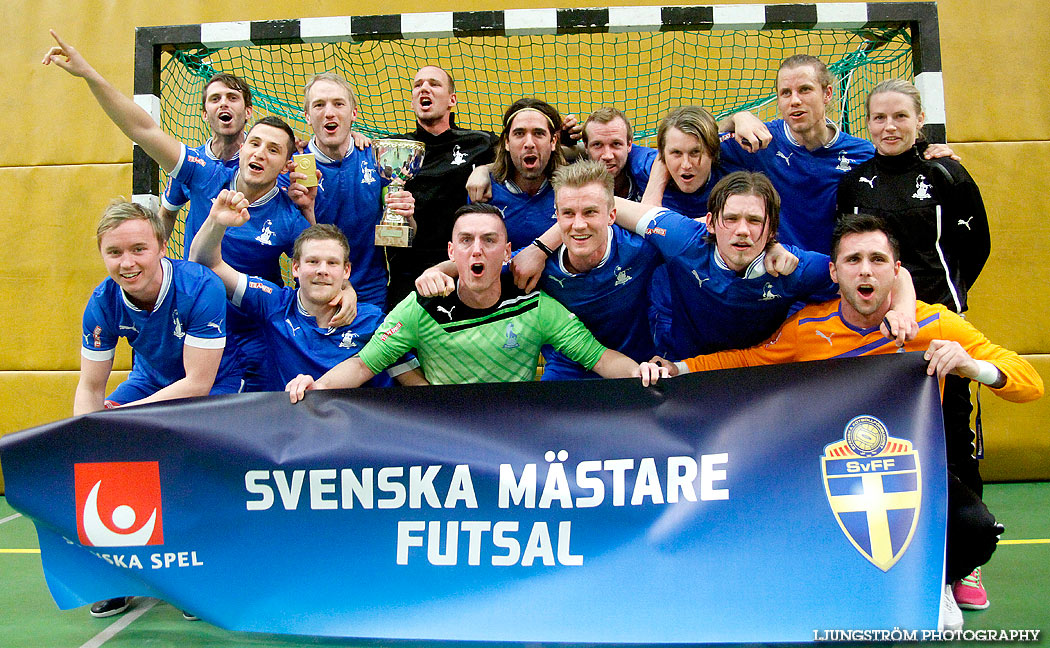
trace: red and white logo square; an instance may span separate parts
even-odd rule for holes
[[[101,547],[157,545],[163,544],[161,493],[158,462],[107,462],[103,463],[79,463],[74,465],[74,473],[78,536],[83,545]]]

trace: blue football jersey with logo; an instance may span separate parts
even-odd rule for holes
[[[728,268],[717,251],[716,246],[705,242],[706,226],[670,210],[655,208],[639,221],[638,232],[658,249],[665,260],[670,280],[672,314],[670,356],[675,360],[725,349],[745,348],[763,341],[785,321],[793,304],[798,301],[823,301],[834,297],[838,288],[829,275],[829,259],[826,255],[804,251],[790,246],[784,246],[799,258],[799,265],[792,274],[773,277],[765,273],[762,253],[740,274]]]
[[[190,199],[187,187],[173,177],[169,177],[169,182],[161,198],[161,205],[170,211],[175,212],[182,208]],[[239,150],[230,160],[220,160],[212,154],[211,147],[212,140],[210,137],[205,143],[190,150],[197,155],[221,163],[227,167],[236,170],[239,166]]]
[[[780,221],[778,239],[781,243],[830,255],[831,234],[834,226],[837,188],[843,175],[854,167],[872,158],[875,152],[871,142],[836,131],[835,135],[825,146],[813,151],[798,143],[782,119],[766,123],[773,139],[768,147],[755,153],[748,153],[728,134],[722,134],[721,162],[727,171],[744,170],[759,171],[768,176],[781,197]]]
[[[359,301],[383,308],[386,300],[387,274],[384,251],[375,245],[375,226],[379,224],[382,214],[381,188],[387,183],[380,178],[372,147],[358,150],[352,143],[341,161],[330,158],[318,150],[312,138],[307,150],[315,155],[317,166],[322,172],[315,205],[316,223],[335,224],[347,238],[350,246],[351,282],[357,292]]]
[[[266,338],[269,344],[270,359],[282,384],[285,385],[299,374],[307,374],[316,379],[341,362],[356,355],[371,338],[377,327],[382,323],[384,315],[380,308],[366,302],[359,302],[356,318],[349,324],[339,327],[321,327],[300,303],[297,289],[276,285],[257,277],[241,274],[231,302],[243,311],[263,321]],[[365,386],[382,387],[393,385],[390,377],[384,371],[369,381]]]
[[[589,271],[577,274],[570,273],[564,266],[564,247],[548,260],[539,287],[576,315],[601,344],[624,354],[639,362],[649,360],[655,351],[646,311],[650,283],[653,272],[661,263],[659,252],[642,238],[614,225],[609,228],[609,243],[605,257],[598,266]],[[542,380],[559,380],[599,377],[555,350],[548,357]]]
[[[249,206],[250,219],[242,226],[228,228],[222,242],[222,257],[231,267],[247,274],[260,276],[276,283],[281,282],[280,257],[283,252],[291,255],[296,237],[310,225],[284,191],[275,185],[270,191]],[[187,217],[184,245],[187,255],[193,238],[206,219],[211,207],[211,201],[224,189],[235,189],[238,170],[229,168],[218,162],[199,156],[183,145],[183,155],[171,175],[189,188],[191,207]]]
[[[550,182],[545,182],[542,188],[533,196],[521,190],[512,182],[500,183],[490,175],[492,197],[490,203],[501,210],[513,250],[518,250],[526,246],[549,229],[556,222],[555,211],[554,191]]]
[[[183,354],[184,346],[206,349],[224,349],[226,345],[226,308],[225,289],[220,279],[210,270],[198,264],[161,258],[163,280],[157,302],[152,311],[143,311],[132,304],[118,284],[111,278],[106,278],[93,292],[84,311],[83,322],[82,356],[89,360],[106,361],[114,357],[118,339],[124,337],[135,351],[133,367],[129,379],[147,386],[150,394],[185,377]],[[215,380],[215,386],[231,381],[239,382],[240,367],[234,353],[224,353]]]

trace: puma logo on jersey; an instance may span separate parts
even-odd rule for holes
[[[118,324],[119,329],[122,330],[129,330],[133,331],[137,333],[139,332],[137,328],[133,325],[129,326],[120,324]]]
[[[861,177],[859,178],[859,182],[869,183],[870,188],[874,189],[874,182],[877,177],[877,175],[876,175],[869,178]]]
[[[957,224],[961,226],[965,226],[968,230],[972,230],[970,222],[971,222],[973,217],[971,215],[971,217],[965,220],[959,219],[961,220],[958,220]]]
[[[567,278],[559,278],[552,276],[548,275],[547,278],[552,281],[556,282],[561,288],[564,288],[564,282]]]
[[[451,322],[452,318],[452,312],[455,308],[455,304],[447,309],[441,306],[437,306],[435,309],[443,313],[448,317]]]
[[[301,327],[297,327],[292,324],[290,320],[286,318],[285,321],[287,323],[291,330],[293,336],[293,338],[296,331],[300,330]]]
[[[709,278],[701,278],[695,269],[690,272],[698,282],[698,287],[701,288],[704,282],[709,280]]]
[[[830,346],[833,344],[831,338],[834,334],[834,332],[827,334],[822,331],[816,330],[816,335],[826,340]]]
[[[222,327],[221,329],[222,321],[224,320],[220,320],[218,323],[214,322],[209,322],[205,325],[208,327],[212,327],[216,329],[221,335],[222,331]]]
[[[782,158],[789,167],[790,165],[790,157],[795,153],[793,153],[786,155],[781,151],[777,151],[776,156]]]

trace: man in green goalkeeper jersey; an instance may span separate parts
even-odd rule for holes
[[[645,362],[640,366],[629,357],[600,345],[577,318],[556,301],[540,291],[525,292],[515,288],[511,273],[501,273],[502,265],[509,260],[511,249],[499,210],[487,204],[474,204],[458,209],[448,252],[460,275],[454,291],[444,296],[424,299],[413,292],[393,309],[360,354],[338,365],[317,380],[302,374],[287,385],[292,403],[301,400],[309,389],[358,387],[414,348],[426,378],[432,384],[528,381],[533,378],[541,345],[550,344],[574,361],[606,378],[641,377],[645,386],[658,368]]]

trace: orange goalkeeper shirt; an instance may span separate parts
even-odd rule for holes
[[[840,316],[840,299],[806,306],[787,321],[764,343],[747,349],[723,351],[684,360],[690,371],[700,371],[891,353],[899,351],[894,341],[883,337],[878,328],[863,329],[850,325]],[[996,366],[1006,377],[1005,386],[991,391],[1008,401],[1025,402],[1039,398],[1043,392],[1043,381],[1032,365],[1012,351],[992,343],[967,321],[940,305],[932,305],[919,301],[916,305],[919,335],[903,347],[902,351],[925,351],[933,339],[957,341],[972,358],[987,361]]]

